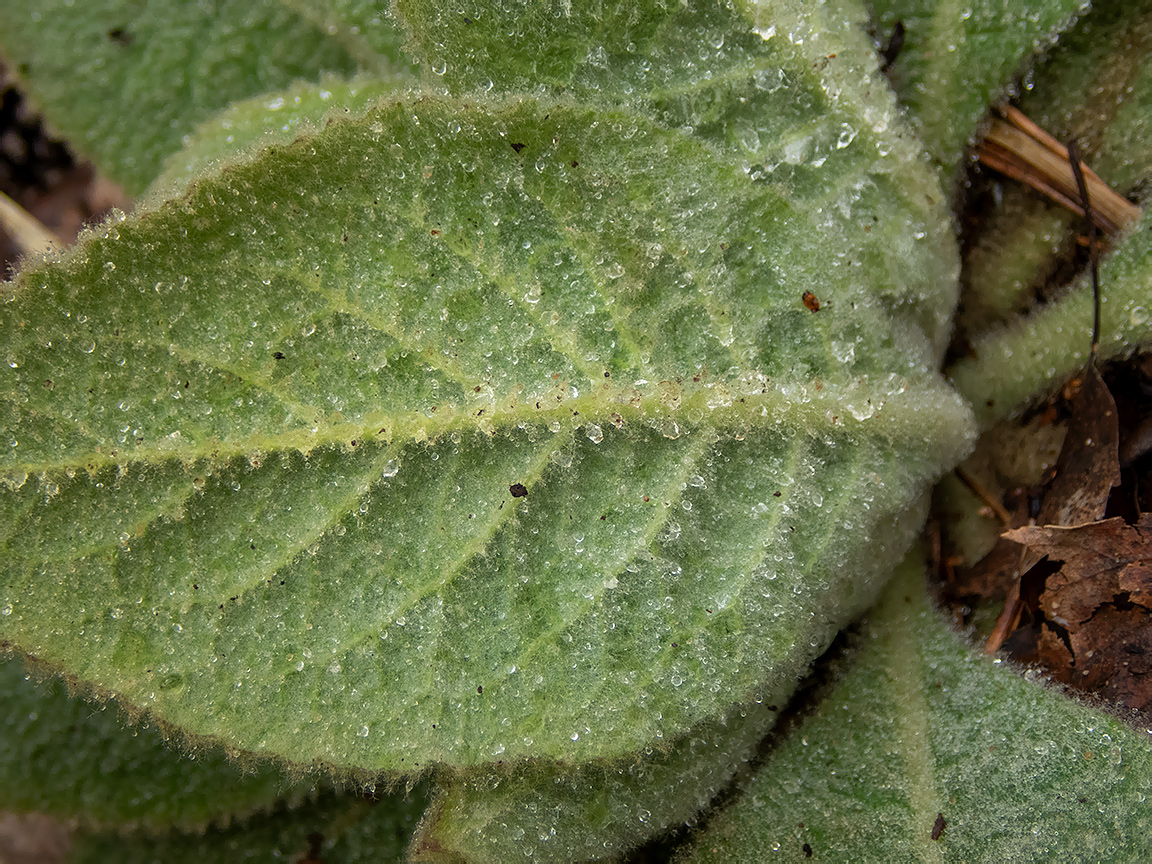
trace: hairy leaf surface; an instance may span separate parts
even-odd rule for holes
[[[1033,58],[1089,7],[1085,0],[982,0],[961,4],[936,0],[871,0],[878,36],[886,39],[898,20],[905,27],[904,47],[893,64],[890,77],[933,158],[946,174],[951,174],[989,104],[1002,96],[1026,71]]]
[[[195,760],[168,746],[158,729],[147,727],[129,730],[124,717],[114,706],[98,705],[67,695],[61,682],[40,683],[30,680],[20,659],[0,663],[0,809],[21,812],[38,812],[88,825],[135,825],[154,830],[176,826],[195,830],[218,818],[230,819],[271,807],[284,796],[299,800],[309,787],[291,785],[279,772],[269,769],[246,773],[221,753],[200,753]]]
[[[1076,282],[1071,293],[1025,317],[1021,317],[1013,326],[988,333],[972,345],[972,355],[949,368],[949,375],[956,387],[972,404],[980,423],[986,427],[1063,383],[1087,362],[1092,333],[1093,303],[1090,277],[1085,275]],[[1149,286],[1152,281],[1152,218],[1146,213],[1099,266],[1102,295],[1100,358],[1107,359],[1127,356],[1152,343],[1152,316],[1149,312]]]
[[[593,762],[573,767],[532,760],[509,769],[503,766],[482,767],[444,777],[412,846],[416,861],[502,862],[525,854],[542,863],[591,860],[608,855],[619,856],[670,827],[690,819],[727,785],[734,773],[752,757],[794,688],[793,681],[782,681],[778,692],[758,693],[755,701],[709,718],[666,748],[647,748],[635,758],[612,764]]]
[[[863,607],[919,525],[924,486],[967,447],[968,412],[933,372],[953,295],[955,257],[938,191],[897,127],[878,123],[821,155],[821,171],[757,172],[734,152],[726,120],[713,138],[664,124],[624,101],[410,93],[197,182],[184,197],[92,236],[69,260],[25,272],[0,307],[3,508],[0,638],[152,710],[183,729],[254,751],[366,769],[420,770],[433,760],[460,766],[525,757],[605,759],[681,735],[705,717],[797,676],[846,618]],[[829,98],[807,55],[787,54],[780,68],[811,107]],[[837,97],[850,107],[870,93],[880,117],[893,108],[881,91],[860,86]],[[795,123],[782,117],[773,134],[784,141]]]
[[[1125,861],[1141,858],[1148,847],[1149,813],[1144,801],[1152,791],[1152,743],[1149,736],[975,655],[932,609],[924,586],[922,562],[908,561],[865,627],[865,643],[836,688],[778,746],[749,782],[735,804],[713,820],[685,861],[758,861],[771,851],[785,860],[936,861],[1008,860]]]
[[[164,158],[180,148],[182,139],[196,124],[234,100],[285,87],[296,77],[314,78],[323,70],[350,74],[356,64],[340,43],[275,0],[203,4],[160,0],[88,0],[80,4],[59,0],[6,3],[0,35],[0,52],[36,104],[73,145],[134,195],[153,180]]]
[[[288,861],[302,863],[321,861],[325,864],[389,864],[405,860],[404,850],[426,802],[426,793],[419,788],[411,792],[365,796],[326,794],[302,806],[286,807],[205,831],[181,832],[176,830],[160,833],[109,831],[82,831],[73,833],[67,861],[71,864],[99,864],[112,860],[126,864],[197,864],[220,861]]]

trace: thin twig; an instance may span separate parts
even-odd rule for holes
[[[1005,507],[988,492],[975,478],[962,468],[958,466],[954,470],[955,475],[967,489],[983,501],[993,512],[1005,528],[1011,527],[1011,516]]]
[[[1084,215],[1078,188],[1068,157],[1067,149],[1016,109],[1004,108],[1005,118],[994,118],[978,149],[979,160],[988,167],[1033,187],[1076,215]],[[1141,210],[1108,187],[1091,169],[1080,164],[1093,204],[1093,218],[1098,227],[1110,234],[1116,234],[1140,218]]]
[[[998,618],[994,628],[986,643],[983,653],[987,655],[995,654],[1016,628],[1021,617],[1022,607],[1020,600],[1020,589],[1021,577],[1017,576],[1010,586],[1003,609]]]
[[[0,225],[24,254],[31,255],[41,255],[55,248],[63,248],[64,244],[53,233],[6,194],[0,191]]]
[[[1088,233],[1094,308],[1094,316],[1092,338],[1090,352],[1090,362],[1095,362],[1098,353],[1101,325],[1101,300],[1099,280],[1098,253],[1096,242],[1096,223],[1092,216],[1092,205],[1082,166],[1079,147],[1073,139],[1068,145],[1069,163],[1076,181]]]

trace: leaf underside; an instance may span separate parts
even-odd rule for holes
[[[869,105],[829,95],[828,76],[763,34],[743,41],[712,137],[662,123],[631,104],[412,92],[196,182],[184,197],[90,237],[67,261],[26,270],[1,304],[0,465],[0,637],[195,734],[300,762],[403,771],[529,757],[581,760],[613,757],[680,734],[707,716],[798,674],[848,616],[864,607],[919,525],[924,487],[966,448],[969,414],[934,373],[951,302],[955,258],[938,192],[896,125],[841,125]],[[756,152],[795,155],[769,170],[737,149],[738,106],[782,97],[756,84],[772,63],[812,107],[801,141],[792,118],[759,136]]]

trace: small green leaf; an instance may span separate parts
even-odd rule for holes
[[[309,787],[297,785],[293,788],[279,772],[269,769],[245,772],[219,752],[208,751],[191,758],[171,748],[157,728],[130,728],[116,708],[68,697],[60,680],[38,684],[29,680],[21,660],[0,662],[0,809],[43,813],[62,819],[76,819],[87,825],[134,825],[156,830],[177,826],[187,829],[201,828],[212,820],[227,820],[269,808],[286,794],[297,801]]]
[[[1089,276],[1080,278],[1071,293],[1005,329],[992,332],[972,344],[972,356],[953,365],[947,373],[958,391],[970,402],[983,429],[1065,382],[1088,358],[1093,326],[1093,299]],[[1100,265],[1100,280],[1102,295],[1100,359],[1125,357],[1152,343],[1152,314],[1149,310],[1148,284],[1152,276],[1152,217],[1144,215],[1115,250]]]
[[[326,864],[383,864],[404,861],[404,852],[420,814],[426,805],[426,794],[418,789],[408,793],[383,794],[378,797],[326,794],[316,801],[297,807],[286,807],[226,826],[193,833],[175,831],[159,834],[140,832],[73,832],[67,864],[102,864],[111,860],[125,864],[200,864],[221,861],[320,861]]]
[[[871,123],[842,145],[809,141],[830,99],[843,112],[893,119],[891,98],[851,61],[863,37],[846,27],[843,65],[835,75],[812,74],[809,56],[787,51],[775,61],[811,113],[801,160],[776,174],[739,157],[726,118],[709,138],[615,104],[582,105],[569,98],[405,95],[197,181],[184,197],[94,234],[66,261],[25,271],[0,308],[2,467],[7,484],[0,496],[0,637],[181,727],[251,751],[348,768],[418,771],[437,761],[460,767],[535,757],[579,762],[637,752],[653,739],[673,740],[715,713],[797,678],[843,622],[862,609],[919,527],[925,487],[968,447],[969,413],[935,373],[954,292],[955,256],[942,195],[898,124]],[[793,120],[785,116],[763,134],[786,149]],[[859,82],[831,96],[824,86],[855,71]],[[740,69],[749,94],[757,90],[755,63]],[[771,40],[758,33],[753,45],[775,57]]]
[[[413,843],[414,858],[423,861],[505,862],[525,855],[536,861],[580,861],[620,855],[673,825],[690,819],[726,786],[731,777],[753,754],[793,690],[793,682],[786,681],[778,692],[758,695],[756,701],[706,721],[672,744],[657,743],[640,754],[616,763],[591,763],[575,768],[544,762],[524,763],[511,767],[498,766],[454,774],[444,780]]]
[[[1149,128],[1152,116],[1152,7],[1113,2],[1094,6],[1035,69],[1032,89],[1020,96],[1019,106],[1024,113],[1059,141],[1077,140],[1085,162],[1120,195],[1129,196],[1142,189],[1152,173],[1152,135]],[[1082,230],[1082,218],[1054,204],[1029,187],[1012,181],[1004,183],[998,207],[986,209],[965,262],[964,298],[958,324],[972,339],[991,326],[1008,323],[1040,294],[1050,297],[1054,289],[1046,284],[1071,259],[1076,234]]]
[[[75,147],[134,195],[154,179],[164,158],[178,149],[194,125],[237,99],[287,86],[295,77],[315,78],[323,69],[350,75],[356,66],[339,43],[275,1],[208,4],[153,0],[143,3],[126,0],[90,0],[76,5],[68,0],[46,0],[42,2],[6,4],[0,35],[0,51],[35,103]]]
[[[755,861],[771,854],[783,860],[892,861],[1056,860],[1074,862],[1132,861],[1145,858],[1152,821],[1145,799],[1152,794],[1152,741],[1147,731],[1138,731],[971,652],[932,608],[925,590],[922,563],[909,558],[865,627],[859,653],[832,692],[780,742],[731,806],[713,819],[683,862]]]
[[[1088,8],[1084,0],[982,0],[961,4],[937,0],[872,0],[874,19],[879,36],[886,38],[898,20],[905,26],[904,47],[893,64],[890,76],[926,146],[946,176],[952,174],[988,105],[1001,97],[1025,70],[1027,63]]]
[[[369,70],[378,75],[413,72],[405,48],[405,37],[392,11],[391,3],[374,0],[282,0],[285,6],[295,9],[306,19],[341,42],[364,70]]]
[[[363,114],[368,106],[386,94],[405,90],[414,80],[404,75],[395,75],[388,78],[360,77],[348,80],[324,76],[318,84],[299,81],[286,90],[234,102],[226,109],[200,124],[188,138],[185,146],[167,159],[160,174],[153,182],[143,197],[141,206],[151,207],[184,191],[190,181],[231,164],[247,162],[261,149],[290,143],[301,136],[313,134],[332,118]]]

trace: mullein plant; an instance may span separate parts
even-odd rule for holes
[[[961,285],[956,219],[966,147],[992,103],[1018,79],[1053,128],[1089,137],[1103,177],[1138,189],[1148,162],[1147,8],[1086,9],[1081,2],[951,4],[755,2],[444,3],[439,0],[347,0],[202,4],[7,3],[0,53],[56,129],[138,199],[133,211],[91,228],[70,251],[24,260],[0,296],[0,643],[7,649],[0,805],[73,820],[72,860],[174,861],[277,856],[291,860],[560,861],[677,855],[678,861],[821,857],[825,860],[1132,860],[1148,847],[1149,734],[973,654],[931,607],[918,540],[932,487],[997,423],[1061,384],[1087,357],[1092,301],[1082,285],[1021,320],[966,322],[975,351],[942,373]],[[1131,353],[1148,341],[1149,230],[1140,220],[1104,260],[1103,359]],[[837,635],[861,615],[807,709],[788,709],[796,686]],[[1117,96],[1102,114],[1060,112],[1103,73]],[[906,40],[883,74],[875,46],[899,20]],[[1107,64],[1084,62],[1106,31],[1130,36]]]

